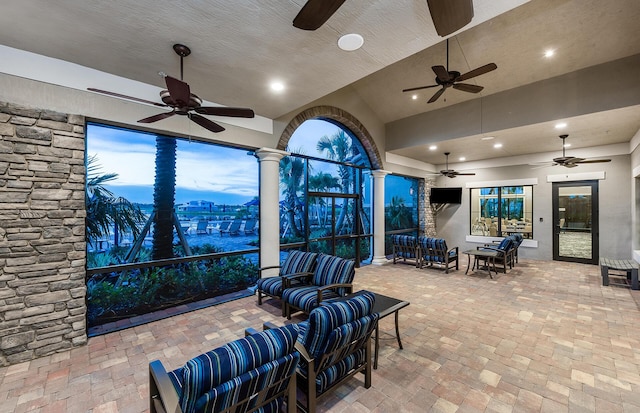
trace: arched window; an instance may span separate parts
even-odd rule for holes
[[[364,177],[364,172],[370,169],[371,163],[360,141],[348,128],[336,121],[323,119],[310,119],[303,122],[292,134],[286,149],[292,154],[281,161],[280,176],[281,195],[280,199],[281,244],[291,244],[296,247],[354,259],[358,262],[366,261],[370,256],[370,215],[369,186]]]

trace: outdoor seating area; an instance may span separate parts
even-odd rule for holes
[[[371,372],[371,388],[364,387],[364,375],[356,374],[318,400],[317,409],[323,412],[521,411],[552,412],[583,411],[632,411],[640,409],[637,390],[640,331],[636,327],[639,297],[637,291],[613,286],[603,287],[599,266],[581,264],[521,259],[520,264],[507,274],[490,281],[483,277],[467,277],[460,270],[445,277],[407,265],[368,266],[356,269],[354,291],[367,290],[408,301],[412,304],[399,312],[403,349],[399,348],[394,337],[380,339],[379,366]],[[53,355],[0,368],[0,412],[146,412],[150,410],[149,363],[157,359],[168,372],[182,368],[192,359],[243,338],[247,328],[261,329],[265,321],[279,326],[299,324],[309,318],[298,313],[289,321],[282,317],[279,302],[268,300],[260,307],[252,296],[170,317],[136,327],[90,338],[87,346],[59,351]],[[394,317],[379,319],[380,330],[393,332]]]

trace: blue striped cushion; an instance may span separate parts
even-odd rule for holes
[[[497,248],[503,250],[508,251],[511,247],[513,241],[512,240],[510,237],[505,237],[498,246]]]
[[[312,284],[318,286],[323,286],[331,284],[348,283],[352,283],[355,275],[355,261],[329,255],[320,254],[317,260],[317,264],[312,281]],[[346,289],[338,289],[338,294],[342,295],[346,294]]]
[[[282,300],[297,308],[302,310],[306,313],[310,313],[314,308],[318,306],[317,299],[318,286],[311,286],[309,287],[298,287],[285,289],[282,293]],[[323,301],[340,297],[340,295],[336,291],[328,289],[322,291]]]
[[[299,251],[297,250],[291,250],[281,266],[280,273],[281,275],[285,275],[312,271],[318,255],[317,253]]]
[[[232,406],[242,400],[249,398],[282,378],[290,377],[294,374],[300,358],[299,353],[295,352],[258,367],[220,385],[199,398],[195,405],[195,412],[213,413],[219,412]],[[286,388],[287,380],[268,390],[262,400],[268,400]],[[277,412],[282,403],[282,399],[278,398],[268,404],[268,408],[264,410]],[[254,398],[240,405],[241,410],[254,408],[260,399]]]
[[[293,347],[297,338],[297,325],[288,325],[280,328],[268,330],[234,341],[190,360],[186,363],[184,367],[175,371],[170,374],[171,379],[178,391],[180,404],[184,412],[191,412],[196,411],[196,405],[211,404],[212,396],[207,394],[229,380],[238,380],[238,376],[258,368],[272,361],[294,353]],[[215,392],[225,392],[224,388]]]
[[[364,291],[347,300],[334,302],[316,308],[310,313],[305,330],[305,335],[298,335],[298,340],[307,350],[313,359],[324,353],[329,342],[332,331],[338,327],[359,319],[370,314],[375,300],[374,294],[368,291]]]
[[[275,277],[271,277],[261,278],[257,280],[257,286],[258,290],[262,291],[272,296],[281,296],[283,287],[282,277],[278,276]]]
[[[396,246],[397,249],[396,252],[397,255],[405,258],[416,258],[416,237],[409,235],[395,234],[391,236],[392,240],[392,244]]]

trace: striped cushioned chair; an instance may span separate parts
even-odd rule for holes
[[[454,247],[450,249],[447,248],[446,240],[441,238],[425,237],[422,236],[418,238],[418,244],[420,259],[419,267],[422,268],[426,265],[432,266],[435,264],[443,267],[447,274],[452,265],[454,263],[454,269],[459,270],[459,260],[458,247]]]
[[[378,321],[378,313],[372,313],[375,296],[371,292],[363,291],[344,299],[324,304],[311,311],[308,320],[298,324],[300,329],[297,347],[302,355],[298,370],[298,389],[306,394],[306,404],[298,399],[298,407],[307,412],[313,413],[316,409],[317,401],[341,384],[359,372],[364,374],[365,389],[371,387],[371,362],[372,358],[370,340],[371,335]]]
[[[296,324],[253,334],[220,347],[190,360],[182,367],[167,373],[159,360],[150,363],[150,412],[216,413],[223,412],[280,412],[286,400],[295,400],[296,377],[294,373],[300,358],[299,352],[295,348],[298,331]],[[287,412],[292,413],[296,411],[295,403],[287,403]]]
[[[355,261],[329,255],[321,254],[318,257],[316,267],[310,282],[305,285],[299,286],[293,286],[290,282],[296,277],[288,277],[281,297],[285,307],[285,314],[289,320],[294,309],[309,313],[323,301],[344,296],[352,292],[352,284],[355,274]]]
[[[477,247],[478,250],[485,250],[494,251],[498,252],[498,256],[495,259],[495,264],[499,264],[502,268],[501,267],[502,272],[507,273],[507,265],[510,269],[513,267],[515,254],[514,247],[514,240],[513,236],[507,236],[501,240],[501,242],[497,245],[487,244],[482,247]]]
[[[393,263],[395,264],[398,259],[405,263],[409,260],[413,262],[417,267],[419,263],[419,258],[416,238],[411,235],[393,234],[391,238],[393,253]]]
[[[305,273],[310,273],[314,268],[318,254],[316,253],[291,250],[281,266],[275,266],[263,267],[259,269],[260,273],[265,270],[270,269],[279,268],[279,275],[274,277],[267,277],[258,279],[257,286],[258,304],[262,306],[262,300],[263,296],[268,296],[274,298],[281,299],[283,288],[283,276]],[[282,314],[285,315],[285,307],[283,302],[282,307]]]

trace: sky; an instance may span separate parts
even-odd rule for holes
[[[181,139],[177,139],[176,188],[176,204],[199,200],[211,201],[218,205],[241,205],[258,196],[259,186],[259,161],[249,151]],[[153,187],[155,172],[155,134],[90,123],[87,128],[87,151],[88,157],[96,156],[96,163],[100,168],[100,173],[117,173],[117,179],[104,186],[115,194],[136,203],[151,204],[153,199]],[[317,141],[324,135],[331,136],[341,129],[337,126],[324,120],[307,120],[295,131],[290,140],[289,151],[321,158],[326,157],[316,150]],[[401,196],[408,205],[412,204],[408,183],[396,176],[390,179],[395,185],[386,185],[386,203],[395,195]],[[334,165],[313,161],[314,169],[312,173],[336,171]]]
[[[227,148],[222,146],[189,141],[185,139],[177,139],[176,186],[176,204],[197,200],[212,201],[216,204],[240,205],[258,196],[258,159],[244,150]],[[88,124],[87,152],[89,157],[96,155],[96,162],[100,167],[100,173],[116,173],[119,177],[106,186],[117,196],[122,196],[132,202],[141,203],[152,203],[155,168],[155,143],[156,135],[142,132],[93,124]]]

